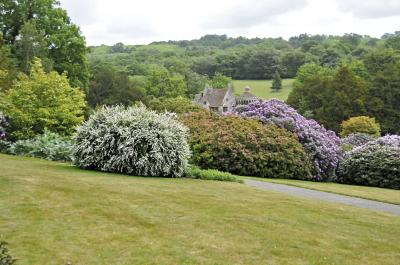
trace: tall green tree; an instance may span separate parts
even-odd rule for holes
[[[273,76],[272,83],[272,87],[271,87],[274,92],[277,92],[282,89],[282,80],[280,76],[279,72],[276,71],[274,75]]]
[[[226,76],[221,73],[219,73],[217,72],[213,77],[211,81],[211,87],[216,88],[226,88],[232,81],[232,79],[231,78]]]
[[[184,79],[181,75],[177,74],[171,74],[166,68],[162,67],[151,67],[148,72],[146,77],[147,81],[145,86],[147,94],[152,96],[159,97],[173,97],[184,96],[186,87]]]
[[[127,74],[123,72],[118,72],[111,68],[103,66],[95,71],[91,79],[89,91],[87,96],[88,104],[93,108],[99,105],[111,105],[122,104],[126,106],[131,105],[133,102],[142,100],[145,96],[145,91],[143,87],[134,80],[131,80]]]
[[[59,73],[66,72],[72,86],[86,89],[89,81],[89,74],[86,59],[86,53],[87,51],[85,41],[78,27],[72,23],[66,11],[59,7],[59,2],[55,0],[2,0],[0,3],[0,29],[2,32],[5,43],[12,46],[14,53],[21,50],[16,48],[16,43],[19,39],[22,33],[33,36],[32,42],[36,42],[39,36],[44,40],[47,48],[48,59],[53,62],[53,68]],[[25,43],[30,39],[26,38],[23,45],[35,46],[35,43]],[[28,28],[25,28],[25,33],[21,31],[26,25],[30,25],[29,34],[27,34]],[[35,25],[36,31],[35,33],[31,25]],[[26,67],[27,63],[22,63],[22,67]]]
[[[370,115],[377,118],[377,119],[381,125],[382,132],[385,133],[400,134],[400,62],[395,64],[387,64],[384,69],[376,75],[369,93],[367,104]]]
[[[84,93],[78,88],[72,88],[69,83],[66,75],[60,75],[56,72],[45,73],[39,59],[35,59],[30,72],[29,76],[21,74],[18,79],[10,89],[6,91],[5,95],[0,100],[0,108],[9,119],[10,126],[9,128],[11,140],[29,138],[37,134],[43,133],[46,128],[54,132],[64,135],[71,135],[74,131],[76,126],[82,122],[84,113],[85,106]]]
[[[342,66],[337,69],[335,76],[323,76],[315,75],[306,79],[302,84],[295,86],[288,99],[288,103],[303,113],[312,113],[313,118],[324,125],[324,126],[339,133],[341,122],[351,117],[363,115],[367,112],[365,104],[368,91],[368,82],[357,76],[346,66]],[[292,93],[297,95],[293,97]]]
[[[49,70],[53,67],[48,57],[48,51],[47,44],[44,38],[44,31],[38,31],[36,27],[36,22],[32,20],[33,21],[28,21],[22,26],[19,37],[15,42],[14,50],[19,62],[19,66],[22,71],[26,73],[29,73],[32,60],[36,57],[41,59],[44,63],[47,70]]]

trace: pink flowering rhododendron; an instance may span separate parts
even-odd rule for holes
[[[250,117],[257,118],[268,124],[273,124],[286,129],[296,134],[299,140],[313,163],[314,171],[314,179],[319,181],[332,180],[335,178],[335,171],[341,156],[340,140],[334,132],[326,129],[313,119],[307,119],[298,113],[297,111],[281,101],[273,99],[268,101],[260,101],[249,104],[246,109],[241,111],[240,115],[244,117]]]

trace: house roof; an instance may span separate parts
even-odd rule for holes
[[[204,95],[203,99],[207,100],[209,103],[211,108],[212,107],[218,107],[223,105],[223,101],[229,89],[230,88],[225,88],[227,89],[211,89],[207,91],[206,95]]]
[[[239,96],[239,98],[244,99],[258,99],[255,95],[249,92],[245,92]]]
[[[259,98],[255,96],[255,95],[250,92],[251,88],[248,86],[247,86],[244,88],[245,92],[243,92],[240,96],[236,97],[240,100],[256,100]]]

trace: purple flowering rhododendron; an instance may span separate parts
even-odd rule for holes
[[[313,163],[314,169],[314,178],[318,181],[333,180],[335,177],[335,171],[341,157],[340,140],[334,132],[326,129],[313,119],[307,119],[301,115],[294,109],[289,106],[282,101],[273,99],[268,101],[260,101],[249,104],[247,108],[239,114],[245,117],[257,118],[266,123],[271,123],[288,130],[296,134],[308,155]]]
[[[5,127],[8,125],[5,117],[0,110],[0,139],[5,137],[6,136],[5,131]]]

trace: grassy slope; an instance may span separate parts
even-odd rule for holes
[[[272,84],[272,80],[234,80],[233,85],[235,90],[235,94],[240,95],[244,90],[245,86],[249,85],[253,94],[263,99],[269,99],[276,98],[282,100],[286,100],[292,88],[293,79],[284,79],[282,83],[283,86],[281,91],[277,92],[273,92],[271,89]]]
[[[62,164],[27,158],[22,158],[0,155],[0,236],[10,243],[11,252],[20,259],[18,264],[64,264],[68,260],[75,264],[281,264],[397,264],[400,259],[400,218],[384,213],[378,213],[342,205],[302,199],[281,194],[252,189],[242,184],[182,179],[139,178],[81,170]]]
[[[349,185],[334,183],[313,182],[307,181],[296,180],[282,179],[278,179],[256,178],[251,177],[251,179],[270,182],[274,183],[283,184],[305,188],[322,191],[351,196],[373,200],[395,204],[400,205],[400,190],[385,189],[381,188],[369,187],[361,186]]]

